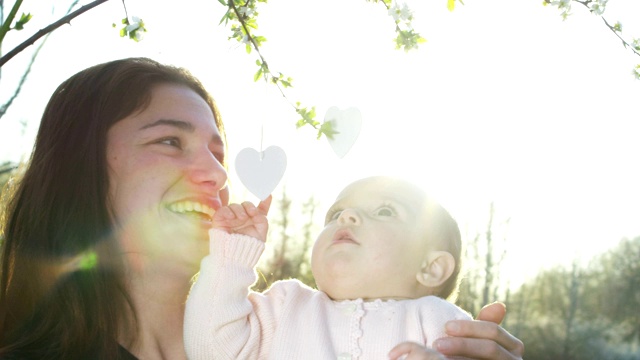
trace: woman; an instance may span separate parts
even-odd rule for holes
[[[21,180],[15,184],[4,215],[0,283],[0,358],[13,359],[185,359],[182,336],[184,305],[192,277],[208,250],[208,231],[214,211],[228,202],[225,165],[225,132],[216,105],[199,81],[185,70],[163,65],[144,57],[112,61],[83,70],[60,85],[45,109],[30,163]],[[460,338],[450,338],[449,351],[471,357],[518,358],[522,353],[522,343],[491,322],[468,321],[458,324]],[[501,308],[494,306],[480,316],[497,318],[484,320],[502,320]]]

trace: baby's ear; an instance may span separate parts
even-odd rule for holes
[[[443,284],[453,273],[455,266],[455,260],[449,252],[443,251],[432,251],[428,253],[421,269],[416,276],[418,282],[426,287],[435,288]]]

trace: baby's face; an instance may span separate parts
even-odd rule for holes
[[[425,228],[421,221],[424,193],[413,185],[399,180],[382,177],[374,177],[360,180],[347,186],[339,195],[327,214],[324,228],[315,242],[312,257],[312,269],[318,288],[336,300],[362,298],[366,299],[383,298],[412,298],[423,296],[424,287],[417,282],[416,277],[420,270],[427,251]]]

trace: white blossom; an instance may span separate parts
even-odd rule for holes
[[[590,8],[593,14],[597,15],[601,15],[604,13],[605,7],[605,6],[601,4],[596,2],[597,3],[592,3],[591,8]]]
[[[558,9],[562,10],[561,15],[564,20],[570,15],[571,7],[571,1],[573,0],[555,0],[557,1],[552,1],[551,4],[558,7]]]
[[[130,33],[140,28],[142,23],[140,19],[140,18],[134,16],[134,17],[131,18],[131,20],[130,24],[126,26],[125,30],[129,33]]]
[[[591,3],[590,8],[593,14],[601,16],[604,13],[608,0],[596,0]]]
[[[411,10],[405,2],[401,7],[397,3],[393,3],[395,4],[388,10],[388,14],[393,17],[396,22],[402,21],[406,22],[412,20],[413,14]]]
[[[559,9],[568,8],[572,7],[571,6],[571,1],[573,0],[555,0],[557,1],[552,1],[551,4],[555,6],[558,6]]]
[[[246,6],[238,8],[238,11],[241,15],[250,17],[254,15],[255,14],[255,10]]]
[[[144,31],[142,31],[139,29],[135,31],[134,35],[135,41],[139,41],[143,40],[144,36]]]

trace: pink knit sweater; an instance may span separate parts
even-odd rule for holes
[[[254,268],[264,249],[264,242],[239,234],[230,235],[218,230],[211,230],[211,254],[203,259],[200,273],[187,301],[184,333],[186,351],[189,359],[386,359],[390,350],[401,342],[412,341],[429,346],[435,339],[445,336],[444,324],[451,319],[472,319],[466,312],[441,298],[430,296],[412,300],[379,300],[364,303],[361,299],[334,302],[324,293],[310,288],[296,280],[277,281],[264,293],[249,292],[248,287],[257,280]]]

